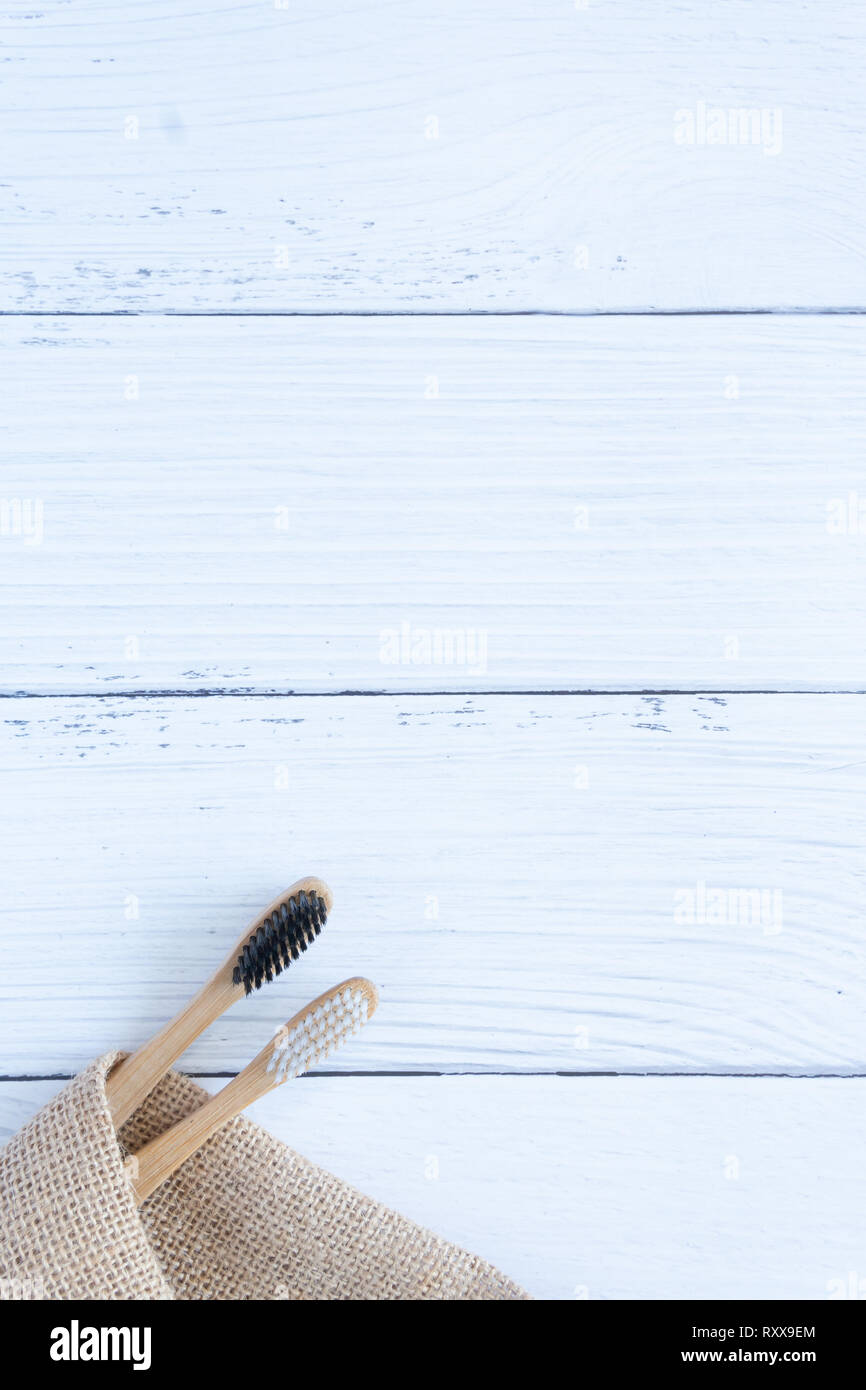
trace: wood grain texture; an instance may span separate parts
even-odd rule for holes
[[[321,939],[287,975],[233,1008],[184,1055],[192,1070],[237,1070],[296,1009],[350,973],[368,976],[382,989],[380,1012],[334,1070],[486,1071],[497,1070],[853,1073],[866,1070],[866,958],[862,929],[861,807],[866,776],[861,696],[553,697],[34,699],[1,702],[4,788],[0,827],[7,863],[0,918],[7,969],[0,984],[0,1055],[7,1075],[69,1073],[110,1047],[136,1048],[181,1007],[220,961],[245,922],[302,872],[318,872],[332,887],[335,905]]]
[[[866,1235],[862,1157],[866,1140],[866,1081],[833,1079],[450,1077],[305,1079],[285,1086],[255,1106],[251,1115],[278,1137],[357,1187],[499,1265],[538,1297],[553,1299],[834,1298],[862,1289]],[[0,1083],[0,1136],[7,1137],[63,1083],[57,1082]],[[209,1091],[225,1083],[209,1080]]]
[[[864,12],[843,0],[793,6],[785,0],[734,0],[714,9],[696,0],[661,9],[631,0],[523,3],[519,0],[338,4],[225,0],[167,5],[49,2],[4,16],[3,219],[0,306],[19,311],[549,310],[852,307],[865,304],[863,163],[866,98],[862,78]]]
[[[866,594],[862,581],[866,496],[862,478],[866,320],[856,318],[694,319],[289,320],[4,320],[0,326],[0,367],[8,390],[0,432],[7,458],[0,563],[4,691],[196,690],[864,689]]]

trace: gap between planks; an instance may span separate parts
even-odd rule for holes
[[[633,318],[728,317],[795,317],[861,316],[866,314],[865,306],[779,306],[727,308],[721,307],[702,308],[698,306],[668,310],[649,307],[617,310],[560,310],[551,308],[442,310],[424,308],[416,310],[320,310],[279,309],[264,311],[120,310],[0,310],[0,318],[40,319],[44,318],[207,319],[261,318],[276,319],[355,319],[372,320],[390,318],[410,319],[418,318],[471,319],[498,318],[605,318],[626,319]]]
[[[822,690],[800,689],[723,689],[708,688],[646,688],[637,690],[598,688],[572,689],[561,688],[549,689],[541,688],[480,690],[472,689],[417,689],[396,691],[384,689],[315,690],[209,689],[164,689],[117,691],[0,691],[0,700],[35,699],[71,700],[217,698],[255,699],[382,698],[496,698],[507,697],[708,696],[802,696],[841,695],[857,697],[866,694],[866,689],[848,690],[828,687]]]
[[[531,1070],[511,1069],[485,1072],[462,1071],[363,1070],[355,1071],[309,1071],[295,1080],[404,1079],[408,1080],[457,1077],[474,1079],[550,1077],[587,1080],[624,1078],[655,1080],[685,1079],[690,1080],[734,1080],[757,1079],[782,1080],[818,1080],[851,1081],[866,1080],[866,1073],[850,1072],[732,1071],[719,1072],[661,1071],[605,1071]],[[0,1084],[71,1081],[78,1073],[0,1075]],[[192,1080],[230,1080],[239,1075],[238,1071],[184,1071],[183,1075]]]

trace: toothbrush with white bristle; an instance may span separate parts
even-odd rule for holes
[[[221,1090],[198,1109],[129,1157],[125,1165],[131,1178],[137,1204],[141,1204],[150,1195],[225,1124],[252,1103],[291,1078],[299,1076],[336,1051],[371,1018],[379,1002],[376,987],[368,980],[356,976],[329,990],[300,1011],[271,1039],[253,1061]]]

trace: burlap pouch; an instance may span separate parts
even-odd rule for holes
[[[46,1105],[0,1152],[0,1288],[7,1296],[60,1300],[232,1300],[527,1299],[523,1291],[494,1268],[352,1189],[243,1118],[230,1122],[138,1209],[135,1205],[105,1097],[105,1077],[120,1054],[112,1052],[93,1063]],[[203,1103],[207,1093],[182,1075],[171,1072],[120,1132],[120,1142],[133,1150]]]

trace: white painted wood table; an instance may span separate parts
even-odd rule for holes
[[[8,1136],[83,1063],[111,1046],[136,1046],[182,1003],[255,909],[304,871],[324,875],[336,904],[322,941],[287,977],[230,1013],[189,1051],[183,1065],[216,1089],[298,1005],[343,975],[365,972],[382,986],[382,1012],[349,1053],[256,1107],[272,1131],[374,1195],[495,1261],[541,1298],[832,1297],[866,1290],[866,975],[863,826],[866,779],[866,544],[863,14],[850,4],[685,3],[665,14],[630,1],[322,6],[221,0],[205,8],[47,4],[6,20],[0,293],[3,846],[0,1131]]]

